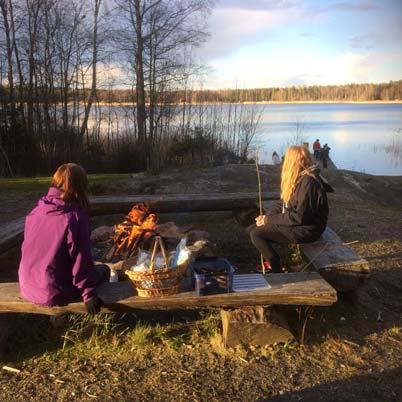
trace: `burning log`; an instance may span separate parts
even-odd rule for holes
[[[178,227],[174,222],[168,222],[161,224],[157,224],[158,219],[156,215],[151,213],[149,205],[145,204],[136,204],[122,222],[109,229],[113,232],[110,239],[112,243],[108,251],[103,256],[104,261],[111,262],[115,262],[119,260],[129,261],[133,259],[140,249],[151,251],[155,236],[160,236],[163,240],[165,246],[168,251],[175,250],[178,243],[183,237],[187,237],[187,244],[194,256],[214,255],[214,246],[208,239],[210,233],[200,230],[196,230],[189,226]]]
[[[125,260],[135,254],[139,246],[146,246],[156,234],[157,216],[150,212],[150,207],[146,204],[136,204],[130,211],[123,222],[115,226],[114,236],[112,237],[113,245],[107,255],[107,259],[111,259],[114,257],[123,257]]]

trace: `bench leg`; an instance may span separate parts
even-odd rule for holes
[[[8,314],[0,314],[0,360],[1,360],[7,348],[8,342],[10,338],[16,330],[17,326],[17,319],[18,315],[11,313],[12,314],[6,313]]]
[[[223,340],[226,347],[233,347],[240,344],[259,346],[269,345],[276,343],[284,343],[293,340],[294,338],[288,327],[285,317],[274,307],[256,306],[258,307],[244,307],[239,309],[229,310],[221,310],[221,314],[223,333]]]

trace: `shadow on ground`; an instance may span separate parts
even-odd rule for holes
[[[281,395],[266,399],[260,399],[259,402],[280,402],[303,401],[326,402],[330,401],[334,402],[365,401],[398,401],[402,400],[402,386],[401,381],[402,375],[402,366],[395,369],[379,372],[375,372],[365,375],[353,376],[345,380],[336,381],[322,384],[293,392],[285,392]]]

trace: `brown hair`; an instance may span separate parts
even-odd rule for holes
[[[89,202],[87,194],[87,186],[88,184],[86,171],[79,165],[74,163],[68,163],[60,166],[54,174],[51,181],[51,186],[55,187],[61,191],[61,198],[67,202],[74,202],[85,209],[89,209]]]
[[[289,202],[289,201],[293,194],[300,175],[304,170],[309,168],[312,164],[311,156],[307,148],[303,146],[291,146],[287,151],[284,160],[282,169],[281,180],[281,197],[285,203]]]

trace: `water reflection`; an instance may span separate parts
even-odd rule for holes
[[[307,105],[273,105],[268,106],[269,110],[266,114],[260,128],[260,133],[255,141],[262,145],[268,156],[274,151],[279,149],[282,153],[287,148],[282,145],[288,144],[297,132],[294,116],[303,116],[303,142],[309,142],[311,147],[316,138],[320,139],[321,144],[328,143],[331,148],[331,157],[338,168],[378,175],[402,175],[402,128],[402,105],[398,104],[383,105],[337,104],[317,105],[311,104]]]
[[[349,140],[349,135],[347,131],[343,130],[337,130],[334,134],[334,136],[336,140],[337,143],[347,143]]]
[[[402,165],[402,129],[400,128],[395,130],[396,133],[390,141],[390,143],[384,146],[383,147],[384,151],[389,155],[390,155],[396,166]]]

